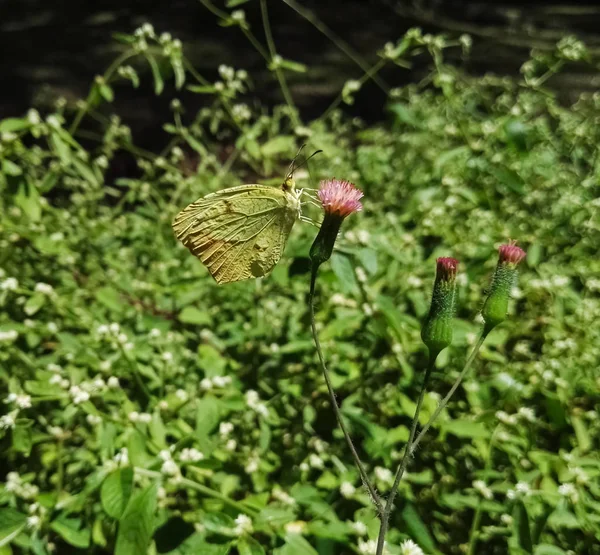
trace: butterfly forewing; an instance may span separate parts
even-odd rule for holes
[[[220,284],[263,276],[269,273],[282,256],[288,236],[299,214],[299,201],[296,194],[279,189],[260,185],[244,185],[210,194],[191,204],[178,214],[173,223],[175,233],[185,246],[206,265],[214,279]]]

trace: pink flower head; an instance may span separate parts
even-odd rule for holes
[[[499,248],[499,262],[502,264],[509,264],[515,266],[519,264],[526,255],[525,251],[516,245],[516,241],[510,241],[509,244],[501,245]]]
[[[321,181],[319,190],[317,194],[323,206],[326,215],[336,215],[344,218],[351,214],[362,210],[362,205],[360,201],[364,194],[353,184],[347,181],[333,178],[333,179]]]
[[[441,257],[436,260],[437,266],[436,277],[441,280],[446,281],[454,281],[456,277],[457,270],[459,262],[457,259],[449,257]]]

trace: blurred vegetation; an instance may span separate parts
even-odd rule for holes
[[[378,487],[385,493],[406,440],[426,354],[418,334],[427,311],[436,256],[453,255],[462,261],[454,345],[441,355],[421,416],[424,423],[454,379],[479,328],[478,315],[500,243],[513,237],[528,251],[509,320],[490,335],[468,380],[416,455],[401,487],[388,540],[390,553],[418,554],[404,540],[413,539],[424,553],[533,553],[537,555],[600,553],[600,460],[598,453],[600,271],[598,199],[600,94],[584,94],[573,105],[562,105],[544,83],[567,64],[593,62],[584,44],[568,36],[551,52],[533,52],[519,78],[471,77],[444,61],[447,52],[468,57],[471,39],[424,35],[416,29],[381,49],[377,63],[359,80],[347,82],[333,105],[314,121],[302,121],[286,88],[290,72],[303,73],[305,66],[278,56],[274,42],[263,47],[274,82],[281,86],[286,103],[269,111],[252,95],[253,78],[243,69],[220,66],[218,82],[206,80],[185,58],[181,42],[146,25],[130,36],[120,36],[123,53],[93,85],[86,101],[60,102],[50,114],[29,113],[0,122],[1,203],[0,353],[3,407],[0,419],[4,483],[0,491],[0,553],[235,554],[275,553],[281,555],[371,553],[379,524],[335,424],[312,344],[307,313],[308,250],[316,228],[297,223],[284,258],[267,279],[218,287],[201,264],[174,240],[169,222],[182,207],[208,192],[250,181],[278,185],[300,142],[324,151],[296,180],[305,188],[331,175],[355,181],[365,192],[364,213],[348,221],[331,264],[322,270],[317,316],[343,412]],[[172,138],[157,156],[134,145],[128,126],[110,112],[115,83],[126,80],[137,88],[139,64],[148,64],[158,96],[167,80],[209,99],[207,107],[190,114],[176,97],[171,102],[172,118],[163,128]],[[426,54],[432,69],[422,81],[386,92],[388,120],[372,127],[349,115],[356,93],[383,67],[403,66]],[[253,32],[237,7],[219,15],[222,24]]]

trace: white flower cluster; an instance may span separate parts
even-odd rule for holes
[[[508,499],[513,500],[518,498],[527,497],[531,494],[531,487],[525,482],[519,481],[516,485],[514,490],[509,488],[506,495]]]
[[[121,345],[125,351],[129,351],[134,348],[134,344],[129,341],[127,334],[121,331],[121,326],[116,322],[108,324],[102,324],[97,327],[96,331],[99,337],[112,341],[114,346]]]
[[[19,287],[19,283],[17,279],[13,277],[8,277],[0,283],[0,290],[9,291],[14,291]]]
[[[179,456],[181,462],[198,462],[204,459],[204,454],[195,448],[183,448]]]
[[[33,484],[23,482],[20,476],[17,472],[9,472],[6,477],[5,490],[12,493],[21,498],[27,500],[35,498],[39,493],[39,488]]]
[[[293,507],[296,503],[295,499],[290,495],[277,486],[272,490],[272,497],[282,503]]]
[[[344,481],[340,486],[340,492],[342,496],[346,498],[350,498],[355,494],[356,490],[356,489],[353,484],[347,481]]]
[[[211,390],[215,388],[224,388],[232,383],[232,378],[229,376],[215,376],[212,378],[205,378],[201,380],[200,384],[200,388],[206,391]]]
[[[14,403],[18,409],[26,409],[31,407],[31,396],[26,394],[22,394],[10,393],[7,397],[4,402],[7,403]]]
[[[265,403],[261,402],[258,392],[254,390],[248,390],[246,393],[246,402],[249,408],[253,409],[256,413],[264,417],[268,416],[269,412],[268,408]]]
[[[152,420],[152,415],[148,413],[138,413],[137,411],[133,411],[128,414],[128,418],[132,423],[136,423],[149,424]]]
[[[563,496],[568,498],[572,502],[570,503],[576,504],[579,500],[579,494],[577,489],[575,485],[571,483],[565,483],[560,485],[558,489],[558,493]]]
[[[18,332],[15,330],[0,330],[0,343],[5,342],[12,342],[16,340],[18,336]]]
[[[403,542],[400,547],[400,555],[424,555],[423,550],[413,541],[409,539]]]
[[[251,518],[243,514],[239,514],[234,521],[236,525],[234,529],[234,533],[239,536],[241,536],[245,534],[249,534],[253,532],[253,526]]]
[[[483,480],[475,480],[472,484],[475,490],[484,498],[489,500],[493,499],[493,492],[486,484]]]

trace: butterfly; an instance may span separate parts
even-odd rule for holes
[[[286,178],[280,188],[256,184],[249,184],[228,188],[202,197],[182,210],[175,218],[172,224],[176,237],[205,265],[216,282],[222,284],[266,276],[282,257],[288,237],[297,219],[301,218],[301,203],[302,189],[296,189],[292,173],[300,166],[294,166],[297,155],[292,162]],[[315,155],[319,150],[304,161]]]

